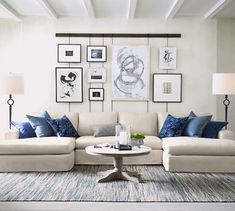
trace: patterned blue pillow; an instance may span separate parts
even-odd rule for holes
[[[16,127],[19,131],[19,139],[29,138],[36,137],[35,131],[34,130],[30,124],[29,122],[20,122],[12,121],[11,124]]]
[[[53,130],[55,134],[59,137],[75,137],[75,138],[79,137],[79,135],[68,118],[65,116],[61,117],[63,118],[55,119],[47,118],[47,122],[49,123]]]
[[[53,130],[49,124],[46,119],[49,118],[50,118],[50,116],[46,110],[41,116],[36,116],[26,115],[26,116],[28,119],[35,132],[37,137],[44,137],[55,136],[55,134]]]
[[[202,136],[202,137],[209,138],[218,138],[218,134],[220,130],[228,124],[228,122],[214,121],[210,121],[207,125],[203,131]]]
[[[203,132],[203,131],[207,125],[210,121],[212,117],[212,115],[204,116],[196,116],[192,111],[190,114],[187,122],[183,132],[183,136],[197,137],[201,137]]]
[[[188,119],[188,117],[180,118],[176,118],[169,114],[166,119],[160,132],[158,137],[161,138],[168,137],[172,137],[181,136],[186,123]]]

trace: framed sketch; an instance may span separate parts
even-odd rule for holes
[[[182,102],[182,74],[178,73],[172,74],[164,74],[158,73],[154,74],[153,75],[153,102],[160,103],[166,103],[164,102],[171,103],[177,103]]]
[[[89,68],[88,71],[88,82],[91,83],[104,83],[106,80],[106,69],[104,68]]]
[[[79,44],[58,44],[57,49],[57,59],[58,63],[80,63],[81,61],[81,45]]]
[[[161,47],[160,50],[159,57],[160,55],[159,60],[159,68],[162,69],[176,69],[176,48],[174,47]]]
[[[141,100],[145,101],[149,99],[149,84],[150,72],[149,67],[150,69],[149,60],[149,46],[113,46],[112,57],[112,90],[113,100],[130,100],[128,101],[136,100],[141,101]]]
[[[83,102],[83,69],[80,67],[56,67],[56,80],[55,78],[56,86],[56,102],[61,103],[67,102],[74,103],[79,103]]]
[[[99,45],[101,46],[96,45],[98,46],[92,45],[88,45],[87,48],[87,62],[106,62],[107,58],[107,46]]]
[[[104,101],[104,88],[89,88],[89,101]]]

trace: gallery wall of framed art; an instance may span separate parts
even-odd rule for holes
[[[105,106],[112,112],[122,105],[122,110],[130,109],[127,104],[134,105],[134,101],[137,103],[133,110],[141,107],[149,111],[150,105],[153,107],[156,104],[181,103],[183,98],[182,73],[179,73],[177,67],[177,47],[171,46],[162,46],[154,47],[148,40],[148,44],[135,43],[121,45],[111,42],[106,43],[104,38],[96,38],[95,41],[100,40],[100,42],[90,41],[94,38],[89,38],[89,43],[77,43],[80,47],[80,56],[81,60],[79,64],[75,64],[70,67],[71,62],[67,62],[68,68],[81,68],[83,71],[82,81],[83,87],[82,91],[75,97],[67,97],[72,93],[71,89],[63,94],[67,96],[58,95],[58,90],[68,89],[68,85],[60,83],[60,88],[57,84],[56,102],[73,103],[84,102],[88,102],[88,107],[89,111],[95,111],[96,106],[100,107],[102,111],[106,110]],[[64,49],[66,56],[72,56],[71,49]],[[151,63],[154,58],[157,65],[154,70]],[[153,50],[158,53],[153,59],[152,55]],[[58,76],[55,83],[59,84]],[[58,46],[63,45],[59,43]]]

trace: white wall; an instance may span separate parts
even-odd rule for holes
[[[235,73],[235,19],[219,19],[218,22],[218,45],[217,66],[217,70],[218,72],[231,73]],[[229,107],[228,116],[228,121],[229,123],[228,128],[234,131],[235,131],[235,96],[229,96],[229,98],[231,102]],[[217,112],[218,118],[224,120],[224,108],[223,104],[224,96],[218,96],[217,99]]]
[[[16,102],[14,108],[14,119],[20,118],[24,113],[47,109],[55,111],[67,112],[70,108],[71,111],[89,111],[89,104],[92,111],[102,111],[102,102],[88,102],[88,87],[86,69],[90,66],[98,67],[103,65],[99,63],[94,63],[90,64],[86,62],[86,45],[91,44],[104,44],[108,46],[108,58],[107,62],[103,64],[107,71],[107,81],[104,85],[105,91],[104,111],[111,111],[111,45],[136,45],[149,44],[151,47],[151,68],[150,99],[149,103],[145,102],[113,102],[113,111],[148,111],[165,111],[166,109],[166,104],[156,103],[152,103],[152,73],[165,72],[158,69],[158,59],[159,47],[166,46],[167,42],[166,38],[153,38],[149,39],[141,38],[114,38],[113,40],[110,38],[92,38],[89,42],[89,38],[71,38],[70,43],[82,43],[82,63],[70,66],[80,66],[84,68],[84,102],[81,104],[59,104],[55,102],[55,80],[54,78],[56,66],[68,66],[68,64],[56,64],[57,46],[58,43],[69,43],[69,38],[55,38],[55,32],[124,33],[182,33],[182,38],[169,39],[169,46],[176,46],[178,55],[177,69],[169,72],[183,74],[183,103],[173,103],[168,105],[169,112],[178,113],[187,113],[192,110],[198,113],[216,113],[216,98],[211,93],[212,73],[216,72],[217,28],[216,20],[206,21],[198,19],[179,19],[166,21],[162,20],[144,20],[140,19],[129,21],[106,20],[100,19],[92,21],[72,19],[73,18],[60,19],[56,21],[40,18],[26,19],[21,23],[5,22],[0,22],[0,71],[12,71],[23,72],[25,76],[25,94],[22,96],[15,96]],[[0,101],[0,110],[1,128],[7,125],[7,113],[6,96],[1,96]],[[91,87],[98,87],[102,84],[92,84]]]

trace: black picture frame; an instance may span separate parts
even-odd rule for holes
[[[107,60],[107,46],[103,45],[87,45],[87,62],[106,62]],[[92,50],[94,50],[94,53],[92,53]],[[94,55],[94,58],[92,58],[92,55]]]
[[[153,76],[153,83],[152,98],[152,102],[155,103],[181,103],[182,101],[182,73],[154,73]],[[161,76],[165,76],[166,79],[168,76],[168,80],[162,81],[161,80],[159,84],[163,83],[160,89],[157,89],[158,84],[156,85],[158,75],[159,77],[159,81]],[[173,94],[172,89],[174,89],[176,86],[177,90],[175,98],[174,98]],[[175,77],[175,80],[177,79],[179,81],[174,81],[173,80],[174,78],[172,77]],[[170,94],[169,95],[169,96],[166,95]],[[161,96],[158,95],[163,95]],[[167,99],[168,96],[168,101]],[[166,93],[165,91],[166,89]]]
[[[82,103],[83,101],[83,68],[81,67],[56,67],[55,70],[55,94],[56,102],[59,103]]]
[[[57,62],[60,63],[81,63],[81,44],[65,44],[61,43],[57,45]],[[67,55],[63,55],[67,53],[69,54]],[[67,47],[67,52],[66,50]]]
[[[89,88],[89,101],[104,101],[104,88]],[[91,91],[96,91],[97,94],[98,93],[100,93],[100,95],[96,96],[92,96],[92,93],[95,93],[96,92],[93,92]]]

